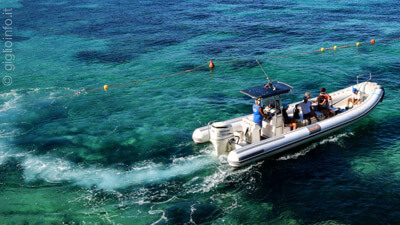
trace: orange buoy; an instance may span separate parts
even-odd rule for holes
[[[210,60],[209,67],[209,68],[213,69],[215,67],[212,61],[213,60]]]
[[[371,44],[375,44],[375,40],[373,38],[371,41]]]
[[[104,87],[103,87],[106,92],[108,89],[108,85],[104,85]]]

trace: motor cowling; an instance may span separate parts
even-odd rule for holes
[[[221,122],[216,122],[211,125],[210,132],[210,141],[211,141],[218,156],[221,155],[227,154],[231,151],[235,149],[234,141],[235,142],[233,131],[233,128],[231,124],[229,124]]]

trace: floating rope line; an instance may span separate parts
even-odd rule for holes
[[[107,90],[109,86],[110,87],[120,87],[132,84],[141,83],[153,80],[165,78],[194,71],[195,70],[205,66],[209,63],[208,62],[201,65],[188,70],[183,71],[171,74],[155,77],[150,78],[146,79],[133,81],[125,83],[122,83],[110,85],[104,85],[104,87],[103,88],[99,88],[91,89],[80,92],[79,92],[72,94],[61,96],[55,97],[58,98],[69,97],[81,94],[86,93],[92,92],[104,89],[105,90]]]
[[[77,93],[62,96],[54,97],[57,98],[69,97],[81,94],[86,93],[102,90],[107,91],[109,87],[111,88],[116,87],[120,87],[129,85],[134,84],[141,83],[153,80],[165,78],[182,74],[188,73],[205,66],[209,64],[210,69],[214,68],[213,62],[218,63],[233,63],[242,62],[255,61],[260,65],[257,59],[245,59],[241,60],[218,60],[207,62],[191,69],[175,73],[146,79],[116,84],[110,85],[106,85],[102,88],[97,88],[81,91],[75,92]],[[338,46],[333,46],[335,47],[323,48],[316,50],[304,52],[290,54],[275,56],[271,56],[262,59],[273,59],[289,57],[301,55],[311,54],[319,52],[323,52],[325,51],[332,50],[336,51],[339,47]],[[400,37],[395,37],[393,38],[377,40],[372,39],[370,42],[358,42],[355,44],[346,45],[340,46],[340,48],[358,47],[361,45],[370,44],[374,45],[376,41],[377,42],[383,42],[395,40],[400,38]]]
[[[290,57],[300,55],[310,54],[314,53],[321,52],[328,50],[337,50],[338,48],[338,46],[333,46],[335,47],[323,48],[316,50],[304,52],[289,54],[276,56],[272,56],[263,58],[261,59],[272,59]],[[377,40],[372,39],[370,42],[358,42],[355,44],[346,45],[340,46],[341,48],[358,47],[360,46],[358,45],[372,44],[372,45],[376,43],[374,42],[381,42],[390,41],[398,39],[400,39],[400,37],[395,37],[393,38]],[[227,60],[223,61],[217,60],[212,62],[221,63],[230,63],[241,62],[252,61],[255,59],[245,59],[243,60]]]

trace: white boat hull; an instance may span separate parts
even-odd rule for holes
[[[257,161],[273,156],[286,151],[290,149],[322,137],[323,136],[336,131],[364,117],[375,108],[382,99],[384,95],[384,89],[375,83],[369,82],[365,82],[358,85],[357,88],[362,90],[365,95],[367,95],[363,102],[352,109],[325,120],[311,124],[283,134],[254,143],[246,145],[228,153],[228,163],[233,167],[240,167],[248,164]],[[195,143],[204,143],[210,141],[208,125],[195,130],[193,134],[193,139]],[[352,86],[332,93],[331,96],[339,102],[347,101],[349,94],[354,86]],[[252,120],[252,115],[248,115],[226,121],[223,122],[232,125],[234,131],[241,131],[241,121],[245,118]],[[294,106],[300,102],[289,104],[289,109],[293,109]]]
[[[376,107],[381,100],[384,92],[383,89],[375,89],[373,94],[369,96],[365,102],[355,109],[348,111],[326,120],[313,124],[279,136],[246,146],[244,147],[230,152],[228,156],[228,163],[233,167],[240,167],[248,164],[252,162],[261,160],[278,154],[295,147],[306,143],[338,130],[364,117]]]

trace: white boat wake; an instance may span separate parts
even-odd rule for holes
[[[82,186],[88,188],[94,188],[109,190],[113,190],[123,188],[134,185],[153,183],[159,183],[172,178],[187,175],[195,172],[204,168],[213,161],[205,156],[195,156],[182,159],[176,160],[170,165],[156,164],[150,162],[141,167],[134,167],[127,171],[123,171],[112,168],[102,168],[94,166],[88,168],[84,168],[74,163],[64,160],[48,156],[39,156],[27,155],[21,164],[24,170],[24,177],[27,182],[31,182],[41,180],[51,183],[71,182],[76,185]]]
[[[336,135],[331,136],[320,141],[315,143],[310,144],[310,145],[303,149],[298,152],[295,152],[295,153],[282,156],[276,159],[278,161],[288,160],[292,159],[296,159],[299,157],[306,155],[307,153],[321,145],[327,144],[328,143],[332,143],[340,145],[340,140],[343,138],[351,136],[355,133],[351,132],[347,132],[349,133],[344,133]]]

